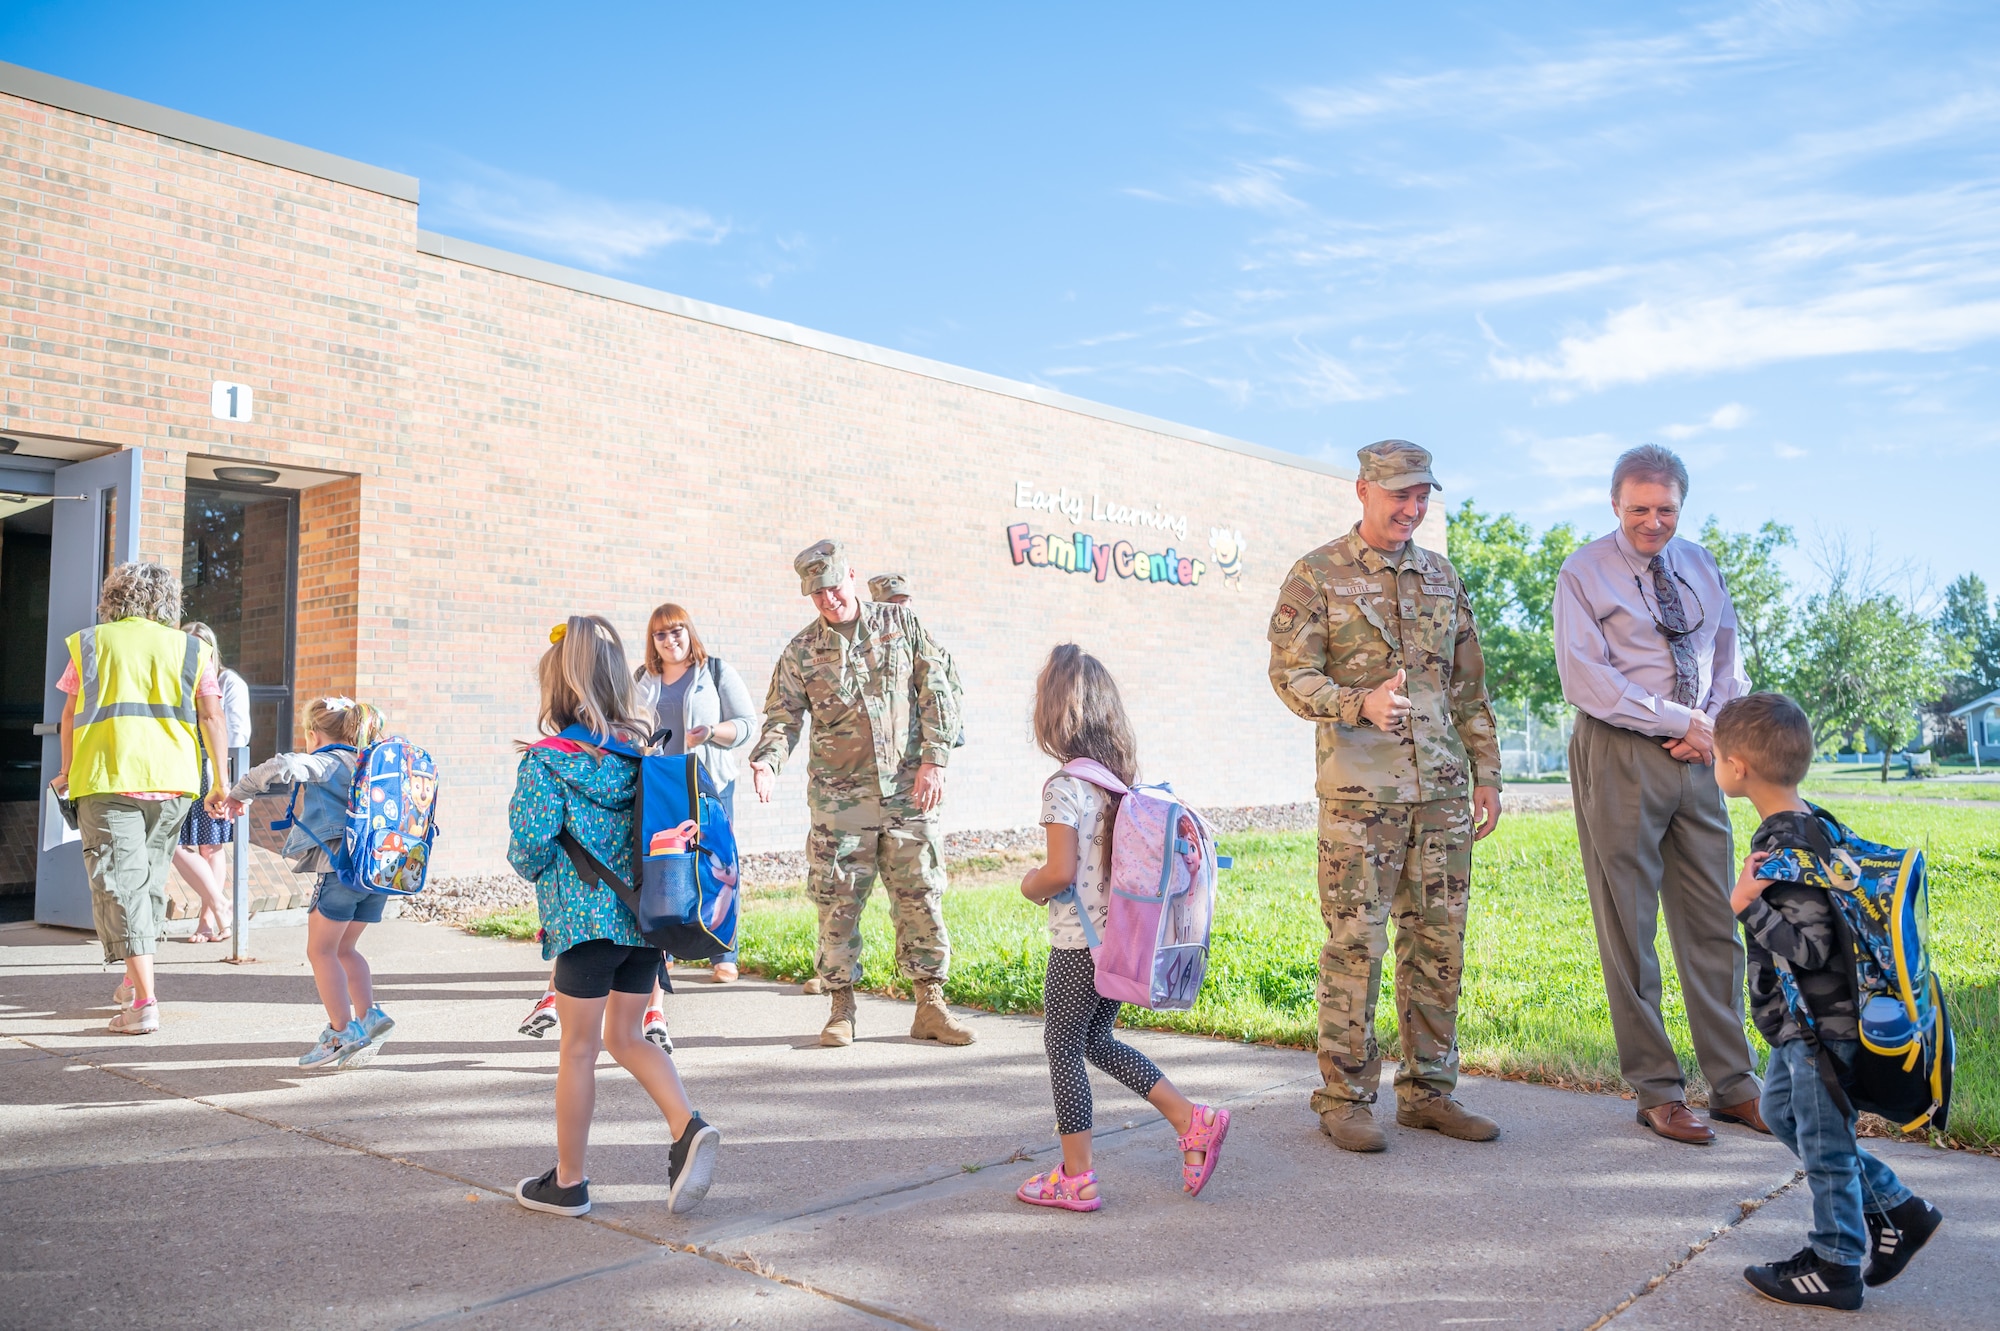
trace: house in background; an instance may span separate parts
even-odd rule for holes
[[[2000,760],[2000,690],[1996,690],[1952,710],[1949,715],[1954,718],[1962,718],[1965,725],[1968,752],[1977,762]]]

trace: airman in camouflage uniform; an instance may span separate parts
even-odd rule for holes
[[[1382,1063],[1374,1026],[1389,919],[1396,924],[1395,994],[1403,1057],[1396,1077],[1399,1122],[1474,1141],[1496,1137],[1499,1128],[1453,1099],[1458,1067],[1456,1033],[1472,844],[1498,821],[1501,760],[1470,601],[1450,561],[1411,540],[1436,485],[1428,451],[1394,439],[1361,449],[1358,488],[1364,516],[1352,531],[1298,560],[1285,580],[1269,626],[1271,682],[1283,703],[1317,725],[1320,897],[1329,936],[1320,960],[1318,1050],[1324,1085],[1312,1098],[1327,1134],[1349,1150],[1383,1150],[1387,1139],[1372,1117]]]
[[[901,574],[882,574],[869,578],[867,584],[873,600],[880,603],[907,606],[913,598],[907,578]],[[939,645],[938,650],[943,660],[945,678],[953,698],[961,705],[961,724],[953,739],[953,747],[963,747],[965,743],[962,714],[963,687],[955,667],[955,661],[948,651]]]
[[[855,1009],[852,986],[861,978],[859,920],[878,873],[890,898],[899,968],[915,985],[918,1009],[911,1036],[951,1044],[971,1043],[973,1032],[950,1015],[940,990],[949,966],[949,945],[940,905],[947,884],[936,812],[958,719],[956,694],[946,687],[944,658],[913,612],[901,606],[861,601],[845,551],[837,542],[821,541],[796,557],[803,593],[813,598],[822,616],[787,644],[774,669],[767,697],[762,735],[750,757],[754,786],[764,801],[810,715],[808,889],[820,917],[815,968],[834,1005],[820,1041],[831,1046],[852,1043]]]

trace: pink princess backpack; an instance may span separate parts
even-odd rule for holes
[[[1232,862],[1216,854],[1212,835],[1203,820],[1165,784],[1129,787],[1094,759],[1075,759],[1060,771],[1122,797],[1114,826],[1104,935],[1100,936],[1072,886],[1055,899],[1074,904],[1095,963],[1097,992],[1103,997],[1157,1010],[1184,1010],[1193,1006],[1205,976],[1214,908],[1217,871]]]

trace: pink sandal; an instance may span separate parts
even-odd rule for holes
[[[1101,1207],[1101,1197],[1095,1196],[1086,1199],[1080,1196],[1081,1190],[1097,1182],[1094,1170],[1078,1175],[1065,1175],[1058,1165],[1046,1173],[1033,1176],[1017,1189],[1017,1198],[1027,1204],[1084,1212],[1095,1211]]]
[[[1178,1138],[1180,1151],[1203,1151],[1202,1161],[1198,1164],[1182,1163],[1184,1190],[1193,1197],[1199,1194],[1213,1173],[1230,1123],[1230,1111],[1197,1104],[1194,1108],[1193,1121],[1189,1132]]]

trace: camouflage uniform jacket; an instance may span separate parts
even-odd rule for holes
[[[797,743],[807,714],[812,717],[808,774],[814,801],[844,795],[887,797],[910,790],[918,764],[946,765],[960,724],[956,694],[947,684],[945,656],[907,606],[863,601],[852,642],[820,619],[794,637],[778,658],[768,690],[762,734],[749,759],[778,771]]]
[[[1388,555],[1365,543],[1357,528],[1299,559],[1286,578],[1269,627],[1270,679],[1280,699],[1298,715],[1317,722],[1317,791],[1322,799],[1414,803],[1465,796],[1469,785],[1500,787],[1498,736],[1485,685],[1485,669],[1469,599],[1448,559],[1410,543]],[[1404,691],[1413,709],[1400,729],[1385,733],[1362,719],[1365,695],[1400,669],[1408,670]]]

